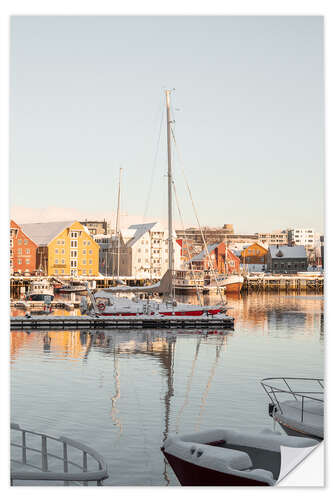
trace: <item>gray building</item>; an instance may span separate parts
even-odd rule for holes
[[[308,266],[308,261],[305,247],[302,245],[297,245],[293,246],[289,245],[270,245],[268,249],[267,260],[267,270],[275,274],[282,274],[280,273],[293,274],[302,271],[306,271]]]

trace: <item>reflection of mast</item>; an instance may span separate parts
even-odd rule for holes
[[[167,364],[167,390],[164,398],[165,406],[165,428],[163,433],[164,441],[168,436],[169,430],[170,408],[170,402],[171,398],[174,394],[173,384],[174,366],[175,339],[168,339]],[[164,468],[163,475],[167,485],[169,485],[170,481],[167,472],[167,462],[164,457]]]
[[[115,384],[116,390],[115,395],[111,397],[112,404],[111,409],[111,416],[112,420],[117,427],[119,427],[120,433],[121,435],[122,433],[122,425],[121,421],[117,418],[118,409],[116,407],[116,402],[120,397],[120,383],[119,376],[118,363],[118,359],[116,356],[116,345],[114,345],[114,370]]]
[[[192,384],[194,371],[196,362],[198,357],[199,349],[202,337],[200,336],[198,341],[197,343],[195,355],[194,359],[193,359],[191,371],[190,376],[189,374],[186,390],[186,396],[183,404],[179,412],[177,417],[176,428],[176,432],[178,432],[179,428],[180,419],[184,410],[188,403],[190,390]]]
[[[222,337],[222,343],[218,346],[216,348],[216,356],[215,361],[212,367],[210,375],[207,382],[205,390],[202,397],[198,419],[196,427],[196,430],[199,430],[200,426],[200,422],[202,418],[206,403],[206,402],[210,388],[215,372],[218,362],[221,350],[225,340],[225,337]]]

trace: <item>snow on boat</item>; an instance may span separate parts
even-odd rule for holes
[[[269,414],[285,431],[288,435],[301,435],[311,437],[320,440],[324,438],[324,405],[323,392],[324,390],[323,379],[315,378],[300,378],[283,377],[279,378],[267,378],[262,380],[261,384],[269,397],[271,402],[269,405]]]
[[[311,448],[318,445],[318,441],[312,439],[282,435],[267,430],[257,433],[241,432],[229,429],[216,429],[182,436],[174,435],[167,438],[161,450],[175,473],[182,486],[274,486],[279,479],[281,467],[281,447],[295,448],[296,455],[298,449]]]

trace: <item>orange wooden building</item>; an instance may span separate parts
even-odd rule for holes
[[[267,257],[268,249],[262,244],[256,242],[243,249],[241,252],[241,260],[242,264],[267,264]]]
[[[12,275],[15,272],[23,273],[26,272],[33,273],[36,268],[36,253],[38,245],[22,231],[21,227],[16,222],[12,220],[10,222],[10,271]]]

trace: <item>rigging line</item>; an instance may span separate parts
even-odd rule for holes
[[[162,102],[161,104],[162,110],[161,115],[161,119],[159,129],[158,137],[156,147],[151,175],[150,183],[147,197],[145,209],[142,221],[144,223],[146,219],[147,214],[149,207],[152,190],[155,173],[156,172],[157,160],[159,149],[161,139],[162,123],[163,125],[164,115],[164,107],[162,107]]]
[[[193,267],[192,260],[192,256],[190,251],[185,228],[184,229],[184,224],[182,216],[180,209],[179,201],[176,190],[175,183],[176,182],[173,182],[173,186],[175,197],[177,207],[182,227],[185,236],[185,240],[188,253],[190,260],[190,262],[189,260],[193,280],[194,280],[195,284],[197,297],[201,307],[203,305],[199,291],[198,286]]]
[[[211,258],[210,253],[209,255],[207,244],[199,220],[197,212],[192,195],[185,173],[183,168],[179,151],[173,130],[171,127],[171,132],[179,159],[179,162],[184,179],[185,183],[192,205],[200,232],[204,243],[205,251],[207,255],[209,263],[210,268],[213,274],[216,284],[222,303],[223,305],[225,301],[220,288],[215,271]]]
[[[208,396],[212,381],[214,377],[217,365],[219,360],[220,354],[222,347],[224,344],[224,338],[223,336],[222,343],[217,347],[216,348],[216,356],[214,364],[212,366],[209,378],[208,379],[205,390],[202,397],[201,402],[199,415],[197,421],[196,427],[196,431],[200,430],[200,425],[206,404]]]
[[[180,420],[184,410],[188,403],[189,399],[189,394],[191,389],[196,362],[198,358],[199,350],[202,338],[202,336],[200,336],[198,341],[197,342],[195,356],[192,362],[192,365],[190,375],[189,373],[186,389],[186,394],[184,402],[178,414],[176,421],[176,431],[178,434],[179,428]]]

